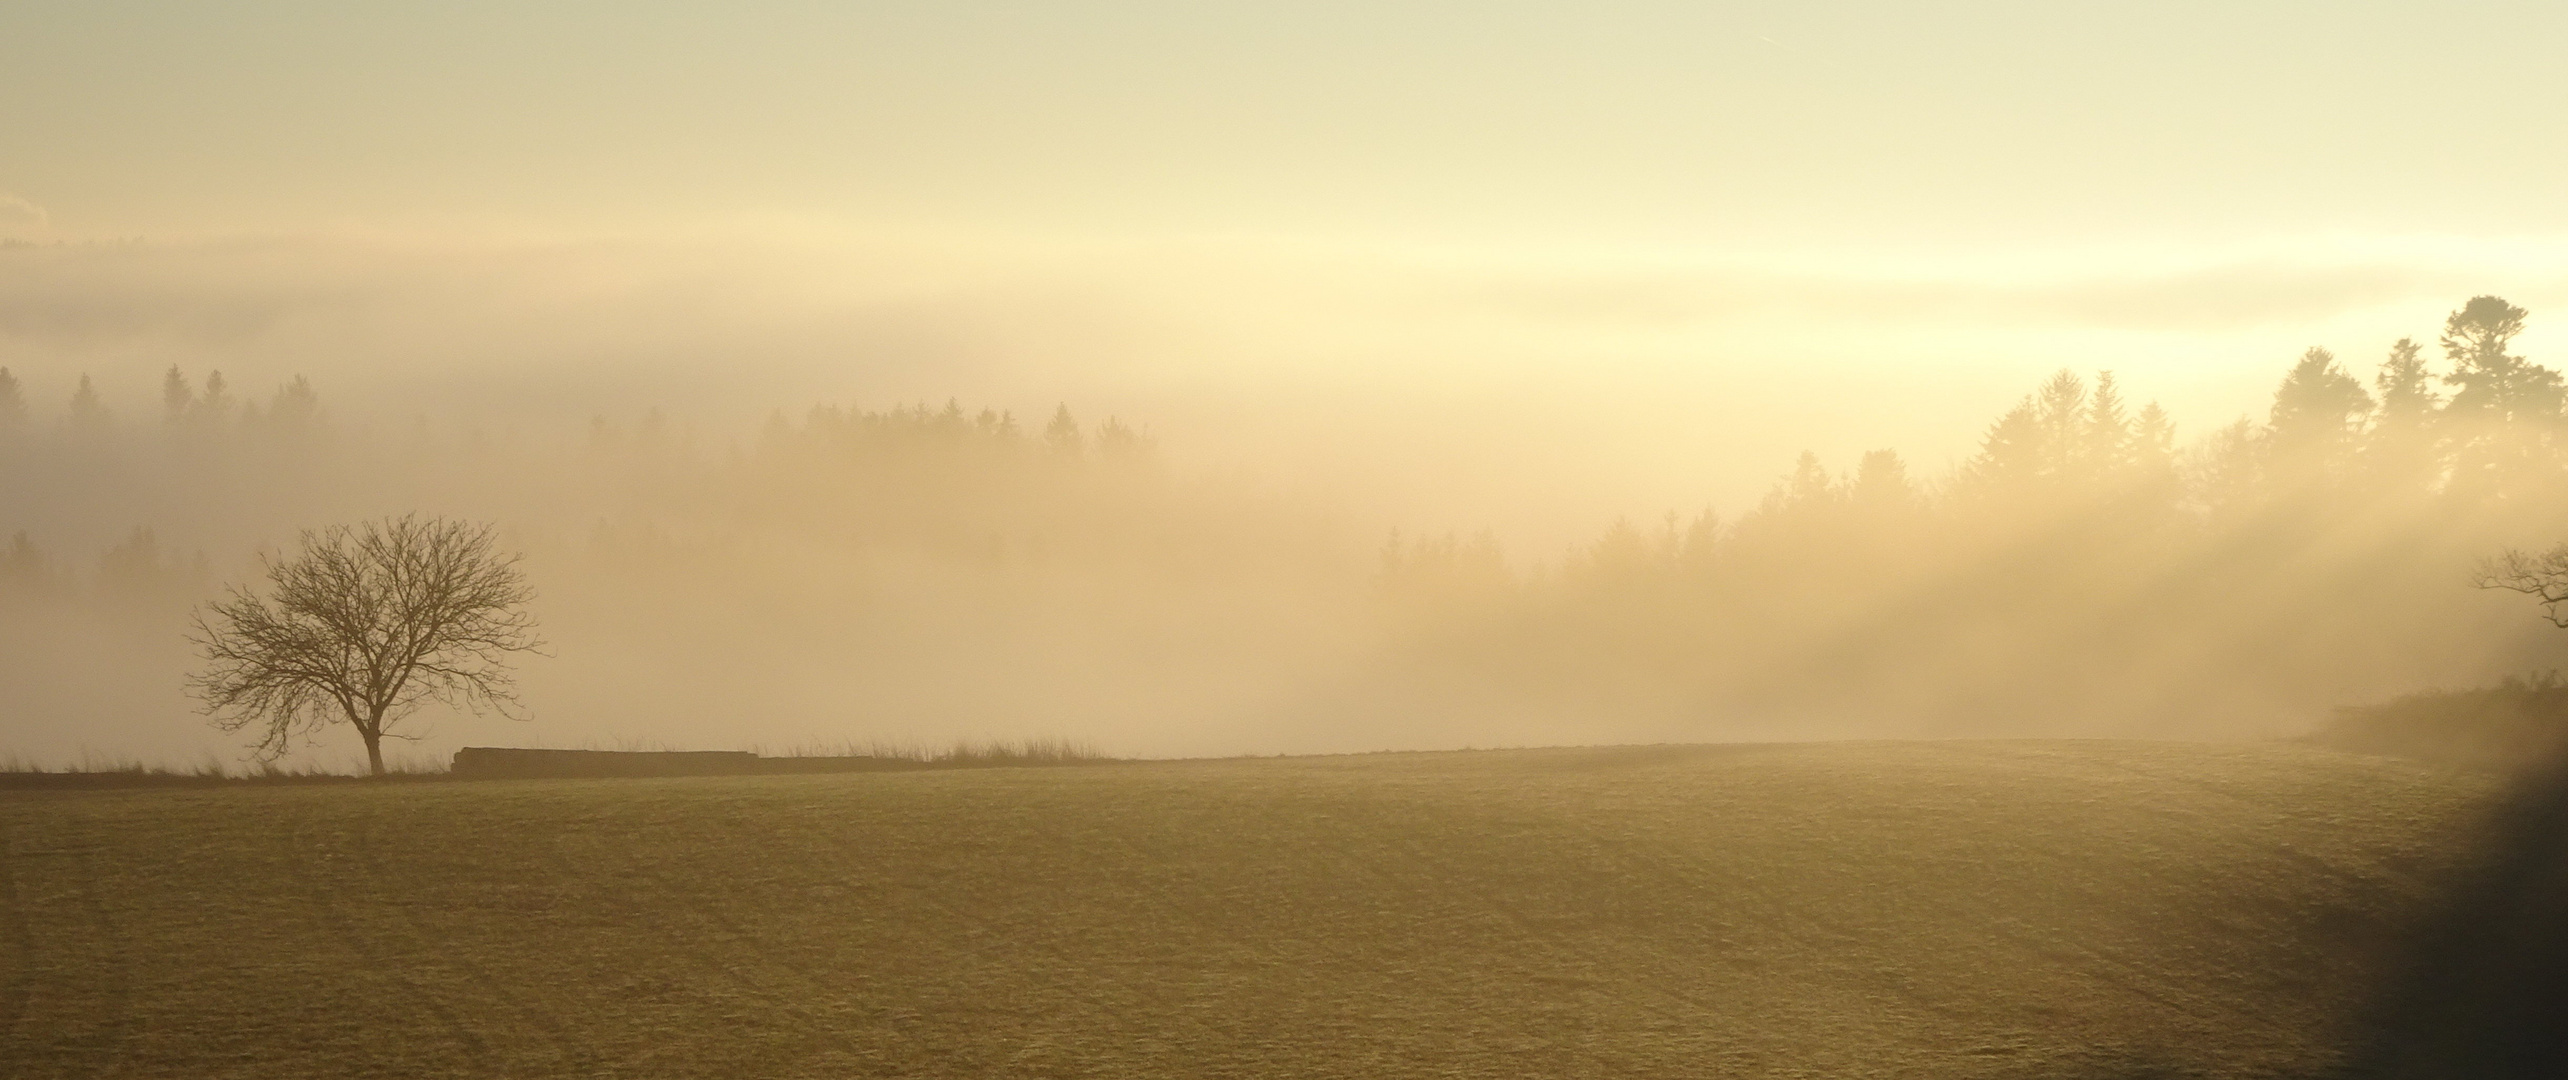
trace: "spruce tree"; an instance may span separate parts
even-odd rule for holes
[[[2358,380],[2342,371],[2329,349],[2312,347],[2298,360],[2277,389],[2268,422],[2278,443],[2291,451],[2337,446],[2355,432],[2374,409],[2373,399]]]
[[[162,385],[166,422],[173,426],[183,423],[189,418],[198,400],[193,389],[179,368],[173,364],[165,373]]]
[[[2103,371],[2098,374],[2094,389],[2089,396],[2081,431],[2079,454],[2084,471],[2093,476],[2110,476],[2120,473],[2129,465],[2133,432],[2112,371]]]
[[[2373,379],[2379,407],[2364,450],[2378,479],[2413,491],[2428,488],[2439,468],[2434,430],[2442,400],[2432,385],[2434,377],[2416,340],[2404,338],[2394,343]]]
[[[82,374],[69,406],[68,423],[73,433],[83,436],[95,436],[104,434],[112,422],[111,415],[103,404],[90,376]]]
[[[1044,437],[1045,444],[1054,454],[1066,458],[1079,457],[1085,443],[1079,426],[1064,403],[1058,406],[1054,415],[1045,428]]]

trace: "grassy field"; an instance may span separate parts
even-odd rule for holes
[[[0,794],[0,1071],[16,1077],[693,1076],[1609,1076],[2015,1077],[2304,1076],[2329,1067],[2398,922],[2450,863],[2451,836],[2491,800],[2493,781],[2417,765],[2297,747],[2085,742],[1983,742],[1509,751],[815,776],[204,788]]]

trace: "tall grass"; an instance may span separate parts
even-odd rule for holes
[[[882,740],[850,741],[835,744],[817,743],[792,747],[774,756],[790,758],[864,758],[946,767],[1057,765],[1096,763],[1115,761],[1092,743],[1061,737],[1033,737],[1018,739],[958,740],[944,748]]]
[[[0,757],[0,788],[49,788],[185,786],[236,783],[305,783],[365,780],[361,766],[351,763],[342,770],[323,763],[260,761],[233,764],[211,753],[190,766],[178,767],[85,752],[75,761],[57,766],[13,754]],[[1090,743],[1060,737],[1040,738],[963,740],[941,747],[878,740],[797,746],[775,755],[753,748],[762,758],[799,761],[818,768],[785,771],[837,771],[824,763],[838,760],[860,769],[868,765],[928,768],[957,768],[1091,764],[1115,761]],[[447,762],[408,756],[394,756],[387,759],[387,779],[402,780],[442,779],[450,775]],[[608,747],[588,747],[627,753],[668,751],[668,745],[627,739]]]
[[[361,768],[337,769],[321,763],[301,762],[290,765],[274,761],[230,762],[210,751],[191,765],[179,766],[144,761],[127,755],[106,755],[84,749],[75,760],[57,765],[15,754],[0,756],[0,788],[43,788],[198,786],[233,783],[302,783],[365,780]],[[441,776],[447,771],[442,764],[410,758],[396,758],[387,762],[387,778],[416,779]]]
[[[2434,690],[2401,696],[2382,704],[2339,708],[2333,721],[2315,736],[2316,742],[2358,752],[2402,756],[2484,768],[2515,769],[2543,763],[2568,750],[2568,682],[2555,671],[2528,677],[2508,677],[2496,685],[2459,691]]]

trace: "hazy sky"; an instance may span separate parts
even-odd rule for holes
[[[2543,316],[2568,302],[2568,4],[2522,3],[869,3],[68,4],[26,0],[0,11],[0,235],[43,241],[142,237],[147,252],[18,268],[0,311],[0,355],[49,395],[83,370],[140,394],[166,362],[226,365],[264,377],[323,367],[347,404],[370,373],[403,402],[476,372],[596,409],[663,405],[750,413],[814,399],[966,395],[1036,411],[1059,399],[1147,416],[1165,433],[1303,460],[1315,430],[1373,449],[1397,430],[1416,437],[1421,490],[1488,489],[1434,513],[1462,524],[1549,491],[1588,515],[1749,497],[1806,445],[1841,463],[1868,445],[1899,445],[1931,472],[1967,449],[1977,427],[2051,367],[2114,368],[2195,432],[2253,410],[2302,346],[2333,345],[2359,369],[2475,292],[2499,292],[2535,309],[2530,349],[2566,339]],[[736,403],[688,386],[713,362],[749,370]],[[1515,473],[1460,477],[1513,438]]]
[[[0,353],[41,417],[58,417],[84,375],[128,421],[156,416],[162,371],[223,369],[247,397],[309,374],[334,418],[585,432],[589,417],[662,410],[714,447],[778,410],[958,398],[1040,419],[1058,404],[1146,424],[1181,468],[1327,504],[1348,537],[1492,528],[1514,555],[1552,561],[1623,516],[1746,510],[1805,447],[1839,470],[1885,446],[1934,479],[1971,451],[1986,424],[2056,368],[2113,369],[2134,401],[2164,401],[2187,439],[2255,413],[2303,348],[2329,346],[2363,377],[2398,336],[2433,339],[2446,312],[2484,292],[2530,307],[2527,355],[2568,365],[2568,4],[2545,2],[1504,3],[812,2],[80,3],[0,2]],[[152,524],[106,517],[37,529],[62,550]]]
[[[2551,3],[1398,3],[385,3],[73,4],[36,0],[0,16],[0,170],[7,188],[79,234],[389,228],[567,231],[835,224],[1085,233],[1232,232],[1529,244],[1898,248],[1907,250],[2139,240],[2208,243],[2313,233],[2511,235],[2568,230],[2568,204],[2554,197],[2568,157],[2557,106],[2568,97],[2568,10]]]

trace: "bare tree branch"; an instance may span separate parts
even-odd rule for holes
[[[263,760],[282,755],[297,736],[309,737],[343,719],[357,729],[367,748],[372,772],[382,776],[380,739],[412,737],[388,729],[428,701],[522,719],[510,655],[543,650],[527,605],[535,598],[513,555],[495,550],[493,525],[407,516],[303,533],[301,553],[291,560],[262,559],[270,590],[265,598],[238,587],[196,612],[190,637],[206,664],[188,683],[214,724],[224,731],[258,730],[254,753]]]
[[[2472,579],[2472,586],[2483,589],[2503,589],[2533,596],[2542,604],[2544,617],[2555,626],[2568,629],[2568,543],[2537,555],[2511,549],[2479,562]]]

